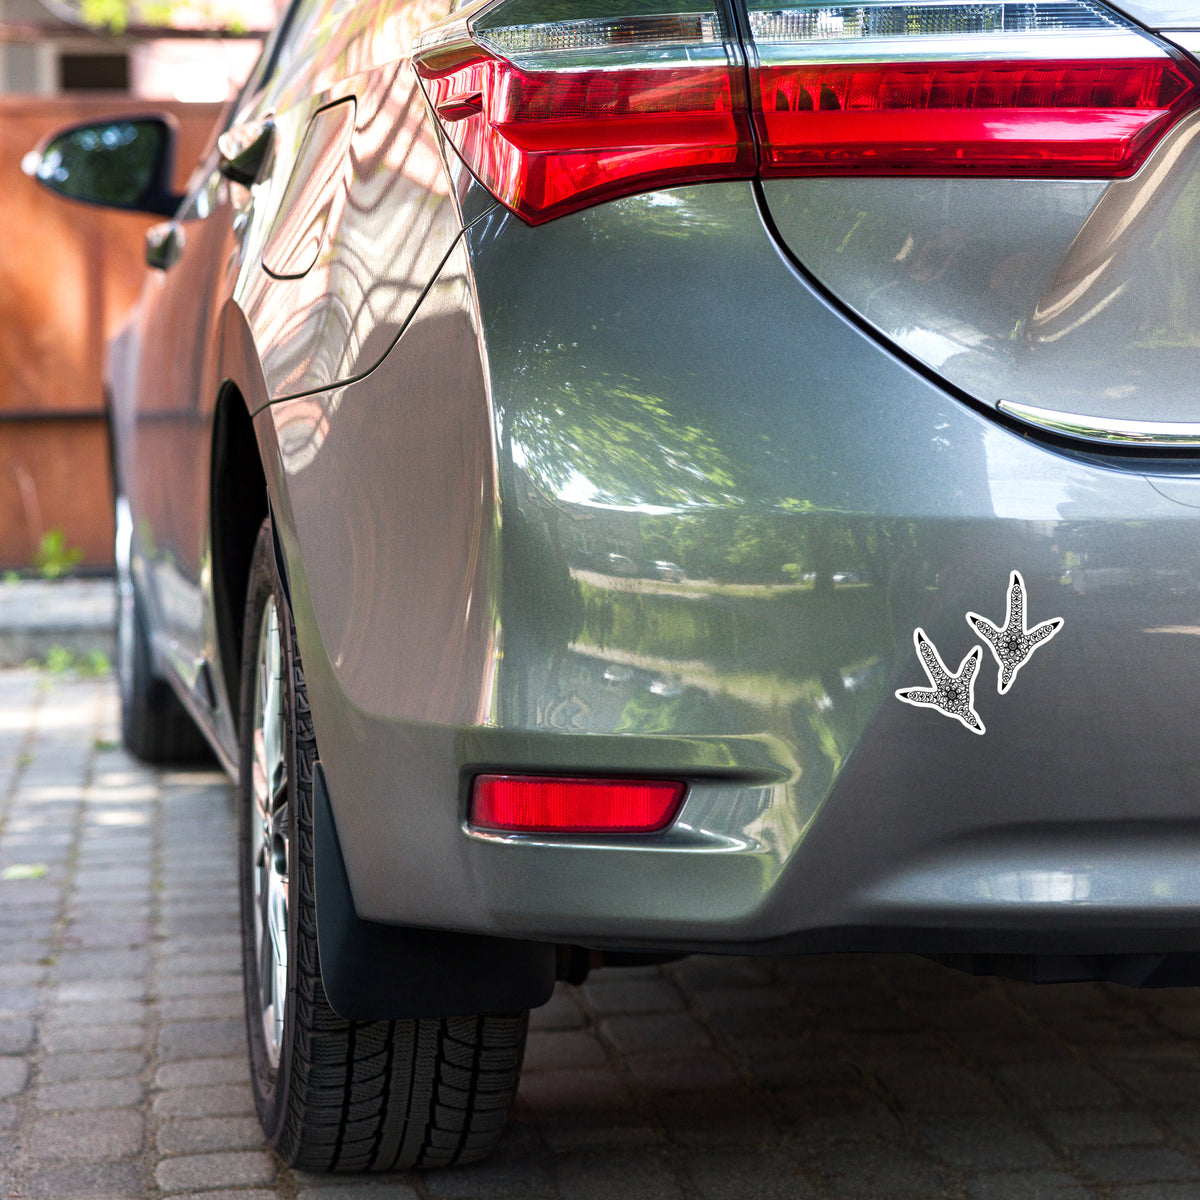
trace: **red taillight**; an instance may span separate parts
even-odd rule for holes
[[[761,68],[756,74],[755,119],[762,149],[763,176],[808,174],[1041,175],[1060,177],[1122,177],[1133,173],[1172,114],[1194,103],[1195,83],[1174,60],[1161,58],[1129,62],[1032,62],[898,63]]]
[[[917,0],[839,3],[834,0],[743,0],[748,29],[744,46],[716,7],[672,14],[656,12],[657,0],[622,0],[622,16],[562,17],[564,6],[541,0],[497,0],[465,17],[453,17],[420,37],[413,61],[443,130],[472,172],[501,201],[531,224],[635,192],[709,180],[825,174],[1023,176],[1117,178],[1134,173],[1158,140],[1200,96],[1200,71],[1099,0],[980,0],[966,5]]]
[[[642,833],[659,831],[669,825],[678,810],[684,791],[684,784],[676,781],[481,775],[474,782],[469,818],[472,828],[510,832],[556,833]]]
[[[757,166],[741,73],[718,66],[527,72],[502,59],[482,53],[472,61],[439,69],[436,57],[416,64],[446,133],[474,175],[502,202],[533,225],[618,196],[689,182],[753,176]]]

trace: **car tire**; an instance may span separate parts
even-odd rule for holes
[[[278,579],[270,520],[261,527],[254,552],[246,602],[240,714],[239,839],[246,1011],[253,1091],[259,1119],[272,1146],[287,1164],[314,1171],[373,1171],[444,1166],[485,1158],[500,1138],[519,1079],[528,1014],[364,1021],[345,1021],[329,1006],[321,980],[317,941],[313,854],[313,768],[317,754],[305,683],[285,592]]]
[[[119,496],[116,505],[117,624],[116,639],[116,669],[121,705],[121,726],[124,745],[137,758],[152,764],[189,763],[211,759],[211,751],[200,731],[168,683],[154,673],[145,613],[134,584],[130,562],[132,520],[127,501]]]

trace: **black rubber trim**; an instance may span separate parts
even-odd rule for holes
[[[873,342],[917,375],[954,399],[1012,433],[1048,450],[1060,452],[1077,461],[1110,469],[1144,470],[1148,461],[1168,467],[1173,462],[1193,474],[1200,461],[1200,447],[1187,453],[1175,447],[1149,447],[1123,444],[1111,447],[1058,435],[1030,425],[982,401],[965,391],[899,346],[843,300],[805,266],[790,248],[773,219],[760,177],[750,181],[760,217],[779,254],[820,298]]]
[[[313,788],[317,934],[322,979],[330,1005],[344,1020],[369,1021],[402,1018],[508,1014],[546,1004],[554,987],[556,961],[554,944],[386,925],[361,919],[356,912],[332,812],[323,768],[315,763]]]

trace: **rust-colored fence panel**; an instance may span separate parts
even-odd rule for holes
[[[110,212],[56,198],[20,172],[21,158],[48,133],[68,124],[116,115],[169,111],[180,122],[179,183],[202,151],[222,106],[134,101],[113,96],[56,98],[0,96],[0,399],[0,567],[29,567],[46,530],[62,529],[68,547],[81,549],[85,567],[108,567],[112,561],[111,485],[101,377],[104,341],[124,320],[144,278],[143,238],[154,218]]]

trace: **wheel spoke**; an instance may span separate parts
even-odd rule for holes
[[[251,803],[248,807],[250,845],[253,849],[254,932],[262,1029],[268,1057],[273,1067],[278,1065],[286,1009],[288,954],[288,842],[289,820],[285,696],[283,672],[285,668],[279,615],[274,598],[269,598],[262,614],[256,658],[251,754]]]

